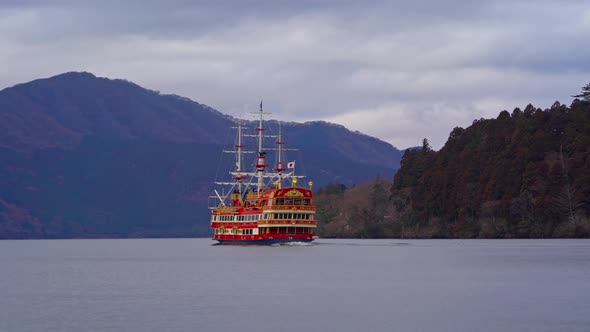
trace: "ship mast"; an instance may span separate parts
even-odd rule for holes
[[[279,124],[279,129],[278,138],[276,143],[278,146],[278,155],[277,168],[275,168],[275,172],[276,170],[278,174],[278,189],[282,189],[282,173],[285,169],[284,170],[282,160],[283,146],[284,142],[282,141],[282,137],[281,124],[279,121],[278,126]]]
[[[242,141],[242,130],[241,121],[238,121],[238,125],[237,129],[238,133],[238,141],[236,145],[236,164],[237,172],[238,174],[234,177],[237,181],[238,187],[238,192],[242,194],[242,182],[243,176],[241,175],[242,169],[242,150],[243,146]]]
[[[265,154],[267,153],[262,150],[263,138],[263,133],[262,133],[264,129],[262,125],[263,125],[263,114],[268,114],[270,113],[264,113],[262,105],[262,100],[261,100],[259,112],[258,111],[259,117],[259,125],[257,129],[258,133],[258,155],[256,167],[257,171],[257,192],[260,193],[263,191],[264,181],[264,170],[267,165],[265,163]]]

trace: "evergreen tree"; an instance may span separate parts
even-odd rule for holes
[[[431,151],[432,149],[429,143],[429,140],[426,138],[424,138],[422,144],[422,150],[425,151]]]
[[[590,101],[590,84],[589,82],[586,86],[582,87],[582,91],[580,94],[576,95],[572,96],[576,98],[581,98],[586,101]]]

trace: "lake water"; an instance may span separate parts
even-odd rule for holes
[[[210,239],[140,239],[136,240],[82,240],[0,241],[0,331],[394,331],[590,331],[590,240],[320,240],[309,246],[249,247],[212,246]]]

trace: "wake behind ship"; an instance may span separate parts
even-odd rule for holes
[[[232,182],[215,182],[220,185],[230,186],[228,190],[214,190],[211,218],[211,226],[214,232],[213,239],[223,244],[257,244],[261,245],[294,242],[312,242],[317,224],[315,217],[315,206],[313,205],[312,182],[308,182],[306,188],[298,186],[298,179],[305,176],[295,174],[295,161],[289,162],[284,168],[283,157],[284,152],[291,149],[284,148],[280,128],[278,135],[265,135],[263,125],[263,110],[261,101],[259,113],[259,122],[256,135],[244,135],[242,124],[238,121],[235,149],[223,152],[236,154],[236,169],[229,172],[232,177]],[[257,137],[258,151],[245,150],[244,137]],[[255,154],[254,170],[248,171],[243,169],[244,162],[243,155]],[[269,171],[266,162],[268,152],[276,152],[276,167]],[[276,148],[264,149],[263,144],[265,138],[276,138]]]

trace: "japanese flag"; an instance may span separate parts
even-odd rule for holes
[[[295,166],[295,161],[291,161],[293,162],[289,162],[287,166],[289,169],[293,169]]]

